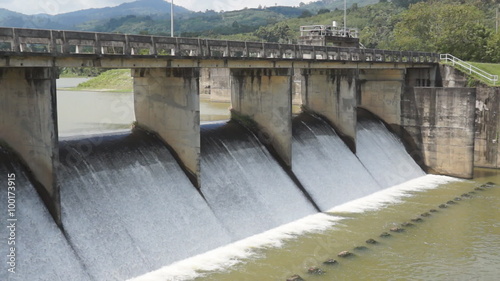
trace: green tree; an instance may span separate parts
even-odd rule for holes
[[[323,8],[319,10],[318,10],[317,14],[319,15],[321,14],[330,13],[331,11],[329,9]]]
[[[313,16],[313,14],[308,10],[304,10],[300,16],[298,17],[300,18],[304,18]]]
[[[260,27],[257,31],[254,32],[254,35],[261,39],[266,41],[269,42],[287,42],[292,39],[293,35],[293,33],[288,25],[284,23],[278,23],[278,24],[271,26],[264,27]]]
[[[392,0],[393,3],[397,6],[405,8],[408,8],[410,5],[415,4],[419,2],[425,1],[427,0]]]
[[[460,5],[443,3],[438,1],[432,1],[427,3],[419,3],[412,5],[410,9],[403,13],[401,17],[401,21],[395,26],[394,35],[394,47],[398,49],[409,50],[449,53],[466,60],[482,60],[486,51],[486,46],[491,33],[480,21],[484,16],[483,12],[474,6],[466,4]]]
[[[496,33],[496,34],[491,35],[487,43],[486,50],[486,60],[495,63],[500,63],[500,33]]]

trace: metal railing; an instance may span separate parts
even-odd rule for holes
[[[498,75],[494,75],[487,72],[481,69],[454,56],[450,54],[440,54],[440,60],[442,61],[451,62],[452,66],[458,66],[462,69],[470,74],[474,74],[484,79],[494,85],[496,85],[499,79]]]

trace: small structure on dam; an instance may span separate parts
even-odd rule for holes
[[[303,45],[326,46],[342,47],[355,48],[359,48],[360,46],[358,29],[354,28],[341,28],[337,26],[337,22],[333,20],[332,25],[316,25],[300,26],[300,36],[297,44]]]

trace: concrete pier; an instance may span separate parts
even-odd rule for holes
[[[366,69],[364,70],[360,70],[360,74],[359,78],[360,82],[361,94],[358,106],[359,106],[371,112],[379,117],[389,124],[399,124],[401,112],[400,107],[401,97],[405,84],[405,70],[391,69],[384,70],[376,69]]]
[[[134,102],[137,125],[150,131],[157,133],[173,150],[195,186],[200,187],[200,139],[199,82],[200,73],[199,68],[145,68],[132,70],[132,75],[134,79]]]
[[[56,172],[59,161],[56,92],[56,68],[33,68],[0,68],[0,140],[18,154],[24,163],[30,169],[32,179],[34,179],[37,190],[57,224],[61,225],[60,191],[58,186]]]
[[[476,93],[476,88],[444,88],[416,87],[405,92],[402,116],[402,125],[411,135],[418,144],[423,155],[424,164],[429,168],[428,172],[465,178],[473,178],[474,156],[474,132]]]
[[[234,113],[242,118],[249,118],[257,124],[256,133],[259,138],[265,145],[269,145],[274,149],[285,165],[291,167],[291,159],[292,149],[291,142],[292,138],[291,103],[293,75],[293,69],[231,69],[232,109]]]
[[[332,69],[328,70],[310,69],[306,69],[302,71],[302,102],[304,109],[320,115],[327,119],[337,130],[339,134],[345,136],[344,140],[354,153],[355,151],[356,127],[357,120],[356,115],[357,99],[359,95],[358,78],[358,71],[354,69]]]

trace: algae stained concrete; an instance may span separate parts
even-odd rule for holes
[[[311,111],[324,117],[336,128],[339,134],[347,136],[348,141],[348,146],[355,152],[356,127],[357,117],[356,109],[359,92],[358,81],[358,70],[340,69],[324,70],[314,69],[302,70],[302,102],[305,109]]]
[[[475,165],[481,167],[496,168],[500,168],[500,154],[499,143],[500,139],[499,135],[500,129],[500,122],[499,118],[500,110],[500,87],[490,87],[481,85],[476,88],[476,113],[475,136]]]
[[[0,68],[0,140],[15,151],[30,170],[35,180],[37,189],[57,224],[61,224],[59,188],[56,177],[56,170],[59,162],[57,120],[56,87],[56,70],[52,68]]]
[[[376,115],[389,124],[400,124],[401,109],[400,111],[401,96],[405,85],[405,74],[404,70],[389,69],[385,70],[374,70],[360,70],[359,78],[361,90],[359,104],[360,107],[366,109]]]
[[[199,91],[199,80],[200,72],[198,68],[148,68],[131,70],[134,78],[134,102],[136,118],[139,127],[143,127],[158,134],[174,151],[187,174],[196,186],[200,187],[200,114]]]
[[[232,107],[235,113],[243,116],[247,116],[257,123],[259,127],[256,132],[258,137],[265,145],[269,145],[274,149],[285,165],[291,167],[291,152],[292,147],[291,143],[292,139],[291,104],[293,73],[293,69],[231,69]]]
[[[475,88],[438,88],[416,87],[407,89],[403,98],[405,102],[402,107],[402,125],[420,145],[425,164],[431,173],[447,175],[465,178],[472,178],[473,174],[474,150],[474,131],[476,92]]]

